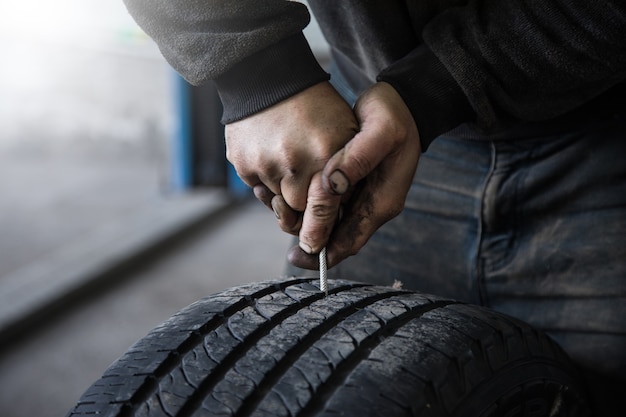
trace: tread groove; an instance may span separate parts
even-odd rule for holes
[[[138,407],[154,393],[158,390],[158,382],[161,378],[165,377],[180,364],[185,354],[193,350],[198,344],[203,342],[203,336],[214,330],[227,320],[227,318],[233,315],[254,303],[257,299],[276,292],[282,291],[287,287],[313,281],[316,279],[312,278],[301,278],[281,283],[273,284],[259,290],[250,295],[242,296],[240,300],[225,308],[221,314],[216,314],[198,329],[190,334],[188,338],[181,342],[177,348],[168,355],[168,356],[142,384],[136,391],[134,395],[128,400],[120,402],[124,405],[120,413],[120,417],[132,417]]]
[[[297,415],[297,417],[313,417],[323,408],[326,402],[343,383],[350,373],[366,358],[370,351],[380,344],[386,338],[392,336],[405,324],[410,321],[421,316],[430,311],[452,304],[457,304],[460,302],[445,300],[447,301],[436,301],[431,304],[418,306],[394,318],[387,320],[386,326],[381,328],[369,336],[342,362],[337,367],[335,371],[326,381],[322,383],[316,392],[315,397],[304,406]]]
[[[263,324],[258,327],[243,340],[242,343],[232,350],[199,385],[197,389],[185,403],[176,414],[176,417],[182,417],[191,416],[201,405],[203,400],[224,376],[237,362],[241,358],[255,345],[257,341],[268,334],[274,328],[287,318],[295,314],[302,309],[325,297],[325,294],[321,292],[315,292],[310,296],[286,308],[279,312]],[[329,290],[329,295],[352,289],[370,285],[364,284],[351,284],[340,286]],[[254,301],[247,307],[256,307]]]
[[[318,326],[312,329],[301,339],[299,343],[286,352],[283,358],[276,364],[272,370],[267,373],[255,391],[246,398],[243,405],[233,417],[246,417],[252,414],[262,400],[269,391],[279,380],[295,363],[306,350],[314,347],[314,343],[343,320],[355,312],[378,301],[386,299],[402,294],[406,294],[406,291],[395,291],[370,296],[337,311]],[[319,351],[326,356],[324,350]],[[332,361],[328,358],[329,361],[332,365]],[[299,370],[303,375],[305,373]]]

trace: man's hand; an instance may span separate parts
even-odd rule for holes
[[[236,122],[227,125],[225,130],[227,158],[234,166],[241,179],[254,190],[255,196],[276,213],[281,229],[292,234],[301,234],[300,245],[307,253],[318,253],[328,239],[336,220],[341,198],[339,194],[326,192],[322,186],[321,172],[329,158],[346,144],[357,133],[358,125],[353,111],[329,83],[325,82],[309,88],[263,111]]]
[[[357,101],[354,111],[360,124],[360,132],[328,161],[321,176],[321,185],[328,193],[340,196],[350,194],[350,198],[344,207],[342,218],[335,228],[327,245],[328,265],[333,266],[349,256],[356,254],[378,228],[401,212],[416,169],[421,150],[418,131],[413,118],[403,100],[392,86],[386,83],[377,83],[363,94]],[[309,255],[296,247],[289,252],[289,259],[294,265],[309,269],[317,269],[317,257]],[[306,223],[309,212],[305,212],[300,237],[313,225]],[[310,185],[314,189],[320,185],[314,182]]]

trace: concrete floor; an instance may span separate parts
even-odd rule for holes
[[[121,277],[120,283],[85,300],[41,328],[32,329],[31,336],[0,353],[0,409],[3,417],[56,417],[65,415],[87,387],[98,378],[107,367],[131,345],[155,326],[195,300],[229,287],[248,282],[275,278],[282,275],[286,251],[291,243],[291,237],[279,231],[272,213],[256,201],[250,201],[232,210],[163,254]]]

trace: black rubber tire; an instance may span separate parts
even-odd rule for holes
[[[344,281],[329,281],[329,297],[324,297],[312,280],[303,278],[245,285],[224,291],[190,305],[153,330],[113,364],[83,395],[67,416],[339,416],[452,416],[463,417],[496,416],[586,416],[588,412],[584,394],[575,370],[561,349],[546,336],[522,322],[484,308],[403,290]]]

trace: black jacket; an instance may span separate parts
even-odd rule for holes
[[[626,70],[626,2],[619,0],[426,0],[419,1],[379,0],[309,0],[310,5],[339,65],[351,75],[352,87],[358,91],[377,80],[391,83],[407,103],[416,121],[424,148],[437,136],[465,122],[475,122],[485,132],[495,132],[511,124],[550,120],[624,109]],[[297,2],[280,0],[124,0],[130,12],[143,29],[156,41],[165,57],[176,70],[192,84],[201,84],[214,79],[224,105],[223,123],[228,123],[246,117],[329,77],[316,61],[301,32],[310,20],[306,6]]]

